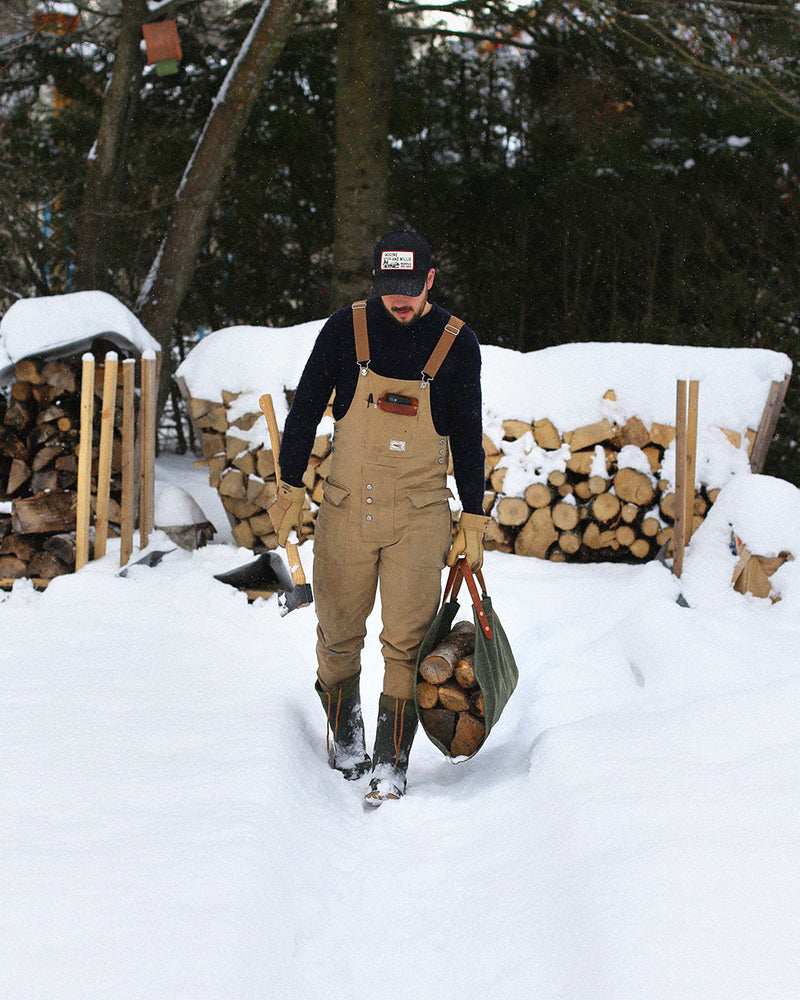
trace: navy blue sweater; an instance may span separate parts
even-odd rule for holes
[[[333,416],[341,420],[351,403],[359,376],[351,307],[346,307],[333,314],[321,329],[301,377],[285,427],[279,459],[282,477],[289,484],[299,486],[307,466],[317,427],[334,389]],[[432,415],[436,433],[450,438],[456,486],[463,509],[469,513],[482,514],[485,482],[480,377],[480,349],[475,333],[465,325],[457,336],[441,367],[430,385]],[[372,370],[384,377],[406,379],[418,378],[451,315],[434,303],[427,314],[408,326],[401,325],[388,314],[379,297],[367,300],[366,312]]]

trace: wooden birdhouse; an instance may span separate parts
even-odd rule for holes
[[[157,74],[161,76],[176,73],[178,68],[178,61],[183,57],[179,39],[176,20],[167,20],[142,25],[148,61],[148,65],[155,65]]]
[[[62,35],[69,34],[77,29],[80,19],[80,13],[73,3],[55,3],[39,4],[32,14],[32,22],[35,29],[46,33]]]

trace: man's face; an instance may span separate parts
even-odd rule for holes
[[[409,325],[428,312],[432,306],[428,299],[428,294],[434,280],[435,270],[431,269],[428,274],[425,287],[418,296],[390,295],[382,296],[381,300],[388,313],[401,325]]]

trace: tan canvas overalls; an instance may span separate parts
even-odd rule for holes
[[[380,581],[383,630],[380,635],[384,661],[384,693],[399,700],[413,699],[416,652],[439,606],[442,572],[451,538],[450,492],[446,484],[450,441],[437,433],[432,420],[428,385],[463,324],[452,316],[419,379],[405,380],[383,377],[370,370],[364,302],[352,306],[360,375],[352,402],[334,429],[331,465],[316,523],[313,584],[318,620],[318,678],[323,691],[359,672],[366,625]],[[418,400],[415,416],[384,411],[377,401],[388,392]]]

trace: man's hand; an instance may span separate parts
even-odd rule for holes
[[[299,528],[302,516],[302,512],[305,495],[305,488],[292,486],[279,480],[277,494],[275,500],[268,509],[268,513],[278,537],[278,546],[285,547],[290,531],[294,528]]]
[[[488,516],[473,514],[462,512],[459,520],[455,537],[446,560],[447,566],[453,566],[459,557],[463,555],[472,571],[477,571],[482,567],[483,559],[483,538],[490,520]]]

